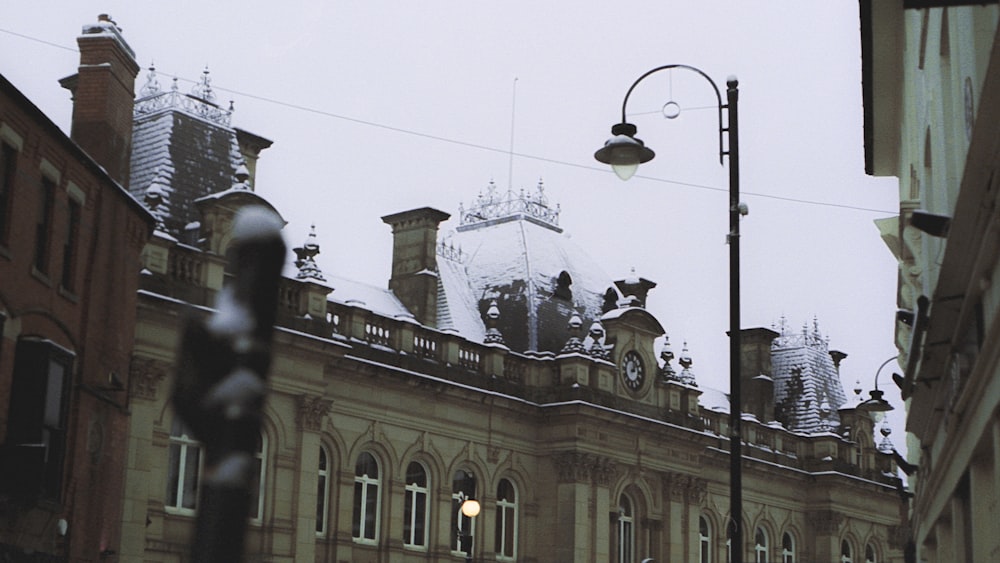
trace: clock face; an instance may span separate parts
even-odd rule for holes
[[[634,351],[629,351],[624,356],[622,364],[622,376],[624,384],[632,391],[638,390],[642,385],[644,381],[644,368],[642,360],[639,354]]]

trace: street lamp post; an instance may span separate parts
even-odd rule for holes
[[[621,179],[626,180],[632,176],[639,165],[652,159],[656,154],[636,137],[637,127],[626,121],[626,108],[629,97],[637,85],[647,77],[659,71],[677,69],[691,71],[706,79],[711,85],[717,97],[719,126],[719,161],[723,165],[723,156],[729,156],[729,232],[727,239],[730,251],[730,431],[730,523],[732,550],[732,563],[743,563],[741,413],[740,276],[739,217],[746,214],[746,207],[739,202],[739,163],[738,140],[738,80],[732,75],[727,80],[727,99],[724,105],[718,86],[708,75],[695,67],[679,64],[672,64],[658,67],[648,71],[637,79],[628,90],[622,104],[621,122],[612,126],[612,136],[595,155],[596,160],[610,165]],[[671,99],[664,108],[666,117],[676,117],[679,108]],[[728,114],[725,127],[723,121],[723,110]],[[728,138],[728,147],[724,146],[723,137]]]
[[[898,360],[898,356],[893,356],[885,361],[877,370],[874,381],[874,389],[869,392],[870,398],[860,403],[857,408],[860,410],[865,411],[877,416],[895,409],[884,398],[884,392],[878,389],[878,378],[882,369],[886,367],[891,361]],[[880,422],[876,417],[875,423]]]
[[[470,519],[470,529],[471,527],[471,520],[479,514],[481,509],[481,505],[479,501],[460,491],[458,498],[460,505],[460,513]],[[459,519],[457,531],[459,538],[463,541],[459,542],[463,544],[465,539],[472,539],[471,533],[467,533],[463,530],[461,518]],[[472,541],[469,541],[466,548],[466,563],[472,563]]]

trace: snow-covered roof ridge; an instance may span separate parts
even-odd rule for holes
[[[511,187],[503,194],[498,192],[496,184],[491,180],[484,191],[480,191],[475,201],[466,210],[463,203],[459,205],[460,231],[488,225],[507,220],[526,219],[561,233],[559,222],[560,206],[551,207],[545,194],[543,183],[540,179],[533,193],[526,193],[523,188],[516,194]]]

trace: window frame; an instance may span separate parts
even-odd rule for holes
[[[205,446],[190,434],[189,430],[179,417],[175,416],[172,423],[168,443],[167,486],[167,493],[164,499],[164,508],[167,513],[185,516],[196,516],[204,469]],[[197,464],[193,474],[197,480],[192,493],[192,506],[185,506],[186,493],[185,488],[188,475],[188,459],[190,451],[196,451],[198,455]],[[177,467],[176,471],[177,481],[175,486],[171,487],[172,479],[171,475],[174,466],[173,449],[174,445],[178,446]]]
[[[451,527],[451,555],[464,557],[475,551],[476,539],[476,518],[469,518],[462,513],[461,507],[464,500],[476,498],[476,490],[478,486],[478,480],[473,472],[460,468],[453,476],[451,502],[452,506]],[[468,547],[463,545],[464,538],[468,538]],[[458,530],[463,530],[462,534],[458,534]]]
[[[255,476],[257,481],[256,500],[257,500],[255,508],[252,503],[248,516],[249,521],[253,524],[259,525],[263,522],[266,484],[266,469],[267,449],[268,443],[266,434],[261,429],[254,457],[254,461],[257,465]],[[251,501],[255,496],[251,494]],[[252,512],[256,508],[256,515]]]
[[[616,534],[618,546],[618,555],[617,559],[618,563],[634,563],[636,538],[635,537],[635,504],[631,498],[625,493],[621,493],[619,497],[618,506],[618,517],[616,529]]]
[[[754,554],[756,563],[769,563],[769,537],[765,529],[759,526],[755,528],[754,539]]]
[[[12,144],[0,139],[0,246],[5,247],[9,244],[11,213],[19,153],[19,149]]]
[[[432,483],[428,469],[422,462],[412,461],[407,466],[407,470],[405,475],[404,498],[403,544],[406,548],[424,551],[428,549],[430,513],[430,495]],[[421,485],[415,481],[410,483],[411,467],[418,466],[425,484]],[[420,510],[420,504],[419,500],[422,496],[423,502],[423,510]]]
[[[70,293],[74,293],[76,289],[76,280],[79,260],[80,232],[83,210],[83,204],[73,197],[69,197],[67,209],[65,241],[63,246],[62,267],[60,275],[60,288]]]
[[[795,563],[796,556],[795,539],[791,533],[785,532],[782,537],[782,550],[781,554],[782,558],[782,563]]]
[[[364,451],[359,454],[355,464],[354,489],[354,503],[352,513],[352,540],[356,543],[368,545],[377,545],[379,540],[381,513],[381,501],[382,489],[381,485],[382,467],[377,456],[369,451]],[[373,477],[365,473],[358,475],[358,471],[363,471],[361,463],[364,456],[369,456],[372,460],[377,474]],[[369,520],[368,510],[371,504],[369,496],[374,488],[374,513],[372,520],[371,538],[369,536],[369,528],[365,525]]]
[[[53,225],[55,206],[55,197],[58,186],[58,180],[54,179],[43,173],[40,180],[40,196],[38,214],[36,218],[34,254],[32,264],[35,271],[47,277],[49,275],[52,251],[51,247],[52,243]]]
[[[712,563],[712,527],[710,521],[703,515],[699,517],[699,563]]]
[[[518,522],[519,518],[517,501],[518,493],[517,488],[512,480],[503,477],[498,483],[496,499],[496,521],[495,546],[496,560],[501,561],[515,561],[517,557],[518,531]],[[509,488],[511,499],[503,498],[501,495],[505,483]],[[505,552],[508,542],[511,549],[510,553]]]
[[[34,447],[42,445],[40,473],[39,477],[28,479],[33,490],[37,483],[38,490],[21,491],[33,496],[37,493],[39,498],[58,502],[62,501],[67,444],[67,422],[76,354],[50,340],[38,337],[23,337],[18,340],[15,348],[14,365],[10,390],[7,433],[6,440],[8,444]],[[58,389],[53,389],[54,378],[58,378]],[[25,448],[29,460],[38,454],[31,454]],[[52,371],[57,366],[59,371]]]
[[[331,457],[327,454],[327,449],[324,445],[320,444],[319,449],[319,455],[317,465],[317,496],[316,519],[316,528],[315,532],[317,536],[323,536],[327,533],[329,508],[329,494],[331,467]]]
[[[841,546],[841,556],[840,563],[853,563],[853,548],[850,542],[846,539],[842,539]]]

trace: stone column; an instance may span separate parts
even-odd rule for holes
[[[321,446],[320,433],[324,417],[329,411],[333,401],[316,396],[304,395],[297,398],[297,421],[300,431],[300,449],[298,456],[297,488],[294,482],[277,483],[275,489],[277,495],[276,504],[286,496],[290,499],[294,496],[296,509],[293,514],[295,526],[295,559],[302,561],[311,561],[315,560],[316,540],[316,516],[319,451]],[[328,459],[328,481],[333,473],[331,465],[332,460]]]
[[[577,452],[565,452],[554,456],[553,460],[558,473],[556,512],[556,520],[554,529],[555,561],[608,561],[610,556],[609,528],[606,516],[611,513],[610,485],[616,474],[615,464],[609,459]]]
[[[166,481],[153,477],[153,467],[163,467],[166,457],[155,455],[161,451],[153,447],[153,430],[163,404],[164,396],[169,390],[164,391],[162,383],[172,368],[167,362],[149,358],[133,357],[129,375],[131,410],[128,434],[128,453],[126,465],[123,516],[119,553],[122,560],[144,560],[146,542],[148,534],[158,534],[162,539],[162,517],[150,523],[148,507],[152,498],[162,499],[166,491]],[[155,486],[162,486],[163,490],[157,492],[149,489]]]

